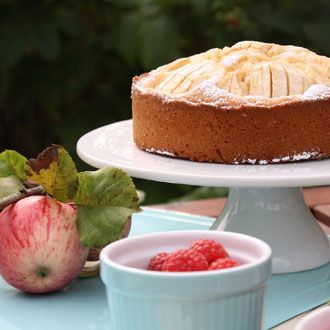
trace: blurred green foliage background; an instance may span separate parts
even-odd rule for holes
[[[0,149],[14,149],[31,158],[51,143],[62,144],[79,163],[74,148],[79,137],[94,128],[131,117],[130,100],[130,85],[133,76],[152,69],[180,57],[204,51],[210,48],[230,45],[241,40],[255,40],[304,46],[321,54],[330,56],[329,34],[330,28],[330,0],[299,1],[295,0],[106,0],[91,1],[19,0],[0,0]],[[147,191],[147,203],[167,201],[172,198],[191,198],[222,195],[227,191],[222,189],[209,189],[136,180],[137,188]],[[80,161],[78,168],[87,166]]]

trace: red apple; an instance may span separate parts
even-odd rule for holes
[[[20,290],[32,293],[42,293],[55,291],[63,287],[78,276],[85,263],[89,249],[80,245],[79,234],[76,224],[76,210],[71,205],[59,202],[52,198],[44,196],[32,196],[23,199],[5,208],[0,214],[0,274],[8,283]]]

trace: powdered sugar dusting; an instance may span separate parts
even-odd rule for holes
[[[293,156],[293,161],[306,160],[312,157],[318,156],[319,154],[319,152],[315,151],[310,151],[308,152],[304,152],[300,154],[297,154]]]
[[[156,153],[161,155],[170,156],[172,157],[175,156],[174,153],[164,150],[160,150],[153,148],[148,148],[146,149],[145,150],[145,151],[153,153]]]
[[[227,91],[216,86],[216,82],[218,81],[219,77],[214,77],[212,78],[204,81],[189,92],[189,94],[194,95],[199,95],[204,99],[211,100],[215,102],[224,97],[236,97],[236,95]]]
[[[320,153],[317,151],[304,151],[304,152],[297,154],[292,155],[284,156],[280,158],[275,158],[270,161],[266,160],[251,159],[249,158],[238,161],[233,162],[237,165],[242,164],[250,164],[255,165],[253,164],[265,165],[269,163],[272,164],[278,163],[282,162],[282,163],[298,161],[303,160],[308,160],[308,159],[317,157]]]
[[[230,67],[235,65],[242,57],[242,52],[238,52],[232,55],[228,55],[223,58],[222,63],[225,67]]]
[[[242,164],[261,165],[274,164],[281,163],[294,162],[303,160],[307,160],[313,158],[317,158],[320,154],[320,152],[315,150],[311,150],[313,151],[304,151],[304,152],[291,155],[284,156],[279,158],[273,158],[272,160],[258,159],[246,158],[248,159],[235,160],[232,164],[238,165]],[[175,157],[175,153],[164,150],[161,150],[154,148],[146,148],[145,151],[171,157]]]
[[[303,94],[303,98],[306,99],[319,99],[326,98],[330,97],[330,87],[328,86],[323,85],[319,84],[313,84],[315,85],[311,85]]]
[[[269,107],[275,106],[279,104],[284,105],[293,102],[310,101],[330,98],[330,86],[318,84],[311,85],[303,94],[299,94],[288,96],[283,96],[275,98],[269,98],[262,96],[256,96],[252,95],[242,96],[237,95],[220,88],[216,84],[219,78],[218,75],[202,82],[189,91],[187,92],[172,94],[164,94],[154,90],[145,86],[145,78],[144,78],[132,85],[132,93],[137,92],[145,94],[154,95],[161,98],[163,102],[175,102],[179,100],[192,104],[203,104],[213,106],[220,106],[224,108],[238,108],[244,105],[248,106]]]

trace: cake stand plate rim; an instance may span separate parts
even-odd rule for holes
[[[133,177],[162,182],[203,186],[248,187],[295,187],[325,185],[330,184],[330,159],[280,164],[254,165],[234,165],[203,163],[163,156],[146,152],[141,150],[135,146],[132,135],[132,119],[109,124],[95,129],[83,135],[77,142],[77,154],[86,163],[96,168],[110,166],[119,167]]]

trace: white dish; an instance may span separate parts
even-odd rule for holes
[[[104,248],[100,254],[101,266],[101,278],[106,286],[108,305],[110,310],[112,328],[118,330],[153,330],[157,329],[168,330],[199,330],[204,329],[213,330],[220,329],[233,330],[240,330],[245,329],[258,330],[265,329],[262,325],[263,319],[265,284],[271,272],[271,249],[267,244],[253,237],[234,233],[205,230],[185,230],[172,232],[159,232],[128,238],[112,243]],[[156,253],[188,248],[194,242],[202,238],[212,239],[222,244],[226,249],[230,257],[239,261],[241,265],[231,268],[212,271],[174,272],[162,272],[146,270],[149,261]]]
[[[330,184],[330,159],[313,161],[306,161],[286,164],[258,165],[229,165],[202,163],[177,159],[149,153],[141,150],[135,146],[132,135],[132,120],[127,120],[98,128],[82,136],[77,143],[77,152],[80,158],[89,164],[97,168],[101,168],[109,165],[122,168],[131,176],[151,180],[173,183],[187,184],[203,186],[250,187],[298,187]]]
[[[327,306],[320,308],[313,311],[308,314],[301,319],[297,325],[295,329],[296,330],[330,330],[330,306]]]

